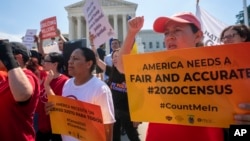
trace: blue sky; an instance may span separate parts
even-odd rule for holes
[[[58,27],[61,29],[62,33],[68,33],[68,24],[67,13],[64,7],[69,5],[81,1],[79,0],[17,0],[3,0],[0,5],[0,33],[4,33],[21,36],[24,35],[27,29],[40,29],[40,21],[48,17],[57,16]],[[152,29],[153,22],[157,17],[162,16],[170,16],[177,12],[188,11],[195,13],[196,4],[196,0],[126,0],[138,4],[136,15],[145,17],[145,23],[143,29]],[[228,25],[235,24],[236,20],[235,16],[243,9],[243,0],[200,0],[199,4],[201,8],[205,9],[209,13],[215,17]]]

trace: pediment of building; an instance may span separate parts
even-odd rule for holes
[[[101,3],[101,6],[108,7],[114,7],[118,6],[129,7],[137,7],[137,4],[135,3],[130,2],[123,0],[99,0],[99,3]],[[65,7],[66,10],[73,9],[81,7],[83,7],[85,3],[85,0],[81,0],[83,1],[80,1],[76,3],[69,5]]]

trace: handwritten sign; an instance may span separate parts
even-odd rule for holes
[[[57,35],[57,23],[56,16],[52,17],[42,20],[40,23],[42,35],[42,37],[40,38],[44,39],[53,38],[51,37],[56,37]]]
[[[85,16],[89,30],[92,34],[96,35],[96,37],[94,41],[95,46],[100,46],[111,38],[114,37],[115,33],[114,33],[113,29],[109,23],[107,18],[104,14],[98,2],[100,1],[96,0],[86,0],[83,8],[83,12]]]
[[[72,136],[82,141],[105,141],[106,139],[102,117],[100,106],[95,105],[79,101],[64,97],[59,96],[55,96],[49,95],[48,100],[56,104],[50,113],[50,116],[52,128],[52,132],[54,133],[68,135]]]
[[[244,43],[240,44],[224,45],[214,47],[209,47],[197,48],[174,50],[163,52],[139,54],[137,55],[127,55],[123,57],[128,91],[129,105],[132,121],[142,121],[166,123],[186,125],[220,127],[229,127],[229,125],[234,123],[233,117],[234,113],[243,114],[247,112],[238,107],[238,103],[250,103],[250,86],[250,65],[249,61],[250,43]]]
[[[34,44],[34,37],[36,34],[37,30],[35,29],[27,29],[26,33],[23,39],[23,43],[29,50],[32,49],[32,48]]]

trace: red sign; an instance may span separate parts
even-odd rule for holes
[[[57,36],[57,23],[56,16],[55,16],[53,17],[52,17],[42,20],[40,23],[42,35],[42,39],[52,38],[53,37]]]

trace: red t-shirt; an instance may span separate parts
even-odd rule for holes
[[[30,71],[28,70],[24,70],[24,72],[28,78],[33,88],[33,94],[29,101],[28,101],[24,103],[19,103],[15,101],[13,96],[12,95],[9,85],[8,77],[6,72],[0,72],[0,114],[1,112],[0,121],[0,140],[5,141],[34,141],[35,139],[35,132],[33,126],[33,118],[34,114],[38,101],[40,88],[37,77]]]
[[[221,128],[204,127],[190,126],[177,125],[169,124],[149,123],[147,132],[146,141],[224,141],[224,136],[223,129]]]
[[[52,131],[51,130],[51,128],[49,115],[46,115],[45,110],[45,104],[48,100],[46,92],[45,94],[44,86],[41,90],[39,102],[37,110],[38,116],[38,129],[39,131],[44,133]],[[62,89],[64,84],[68,79],[68,77],[62,74],[58,77],[52,80],[50,84],[50,85],[52,89],[56,95],[62,95]]]

